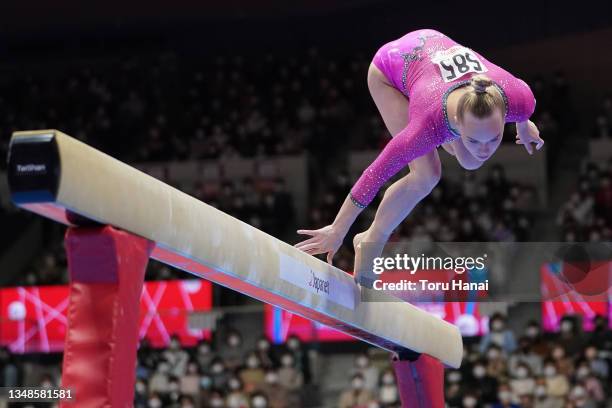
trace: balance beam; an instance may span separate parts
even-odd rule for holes
[[[20,207],[70,226],[93,224],[110,225],[156,243],[150,257],[200,277],[334,328],[378,347],[397,352],[409,350],[429,355],[454,368],[459,367],[463,355],[462,339],[458,328],[411,305],[379,292],[372,296],[376,301],[366,301],[369,289],[357,286],[352,276],[154,178],[57,130],[14,132],[10,143],[8,176],[12,201]]]

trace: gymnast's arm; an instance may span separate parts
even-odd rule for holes
[[[515,122],[517,134],[516,139],[516,144],[523,144],[529,154],[533,154],[533,148],[530,143],[535,143],[537,151],[543,146],[544,140],[540,138],[539,131],[534,123],[528,119],[534,114],[536,103],[535,98],[529,86],[522,80],[517,78],[513,78],[506,87],[506,92],[508,99],[508,113],[506,118],[506,122]]]

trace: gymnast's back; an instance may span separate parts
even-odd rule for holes
[[[520,121],[532,114],[535,103],[532,92],[525,83],[502,68],[494,64],[475,51],[458,43],[441,32],[431,29],[422,29],[410,32],[398,39],[384,44],[376,53],[372,62],[385,76],[392,85],[410,99],[411,113],[415,107],[420,115],[427,114],[433,121],[440,120],[442,106],[449,92],[468,83],[473,75],[484,74],[492,80],[507,102],[506,122]]]

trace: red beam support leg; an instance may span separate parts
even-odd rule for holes
[[[422,354],[415,361],[405,360],[400,360],[397,355],[392,355],[392,365],[396,375],[397,386],[403,408],[442,408],[445,406],[444,397],[444,369],[441,362],[430,356]]]
[[[65,237],[65,244],[71,281],[68,314],[68,331],[66,337],[63,362],[62,388],[70,388],[74,398],[72,402],[64,401],[59,407],[114,407],[120,408],[133,406],[135,377],[136,355],[138,340],[139,305],[145,271],[153,245],[150,241],[108,226],[91,228],[69,228]]]

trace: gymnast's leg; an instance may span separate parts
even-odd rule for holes
[[[440,180],[442,166],[436,149],[414,160],[409,165],[410,173],[394,183],[385,192],[382,200],[377,210],[374,221],[368,230],[356,235],[353,242],[356,254],[355,269],[361,264],[359,243],[365,242],[378,244],[380,251],[393,231],[408,215],[419,202],[430,193]],[[373,99],[391,135],[395,135],[407,125],[409,119],[408,114],[409,100],[400,92],[388,82],[384,75],[375,65],[371,63],[368,75],[368,86]],[[368,256],[379,256],[378,250],[373,250]]]

